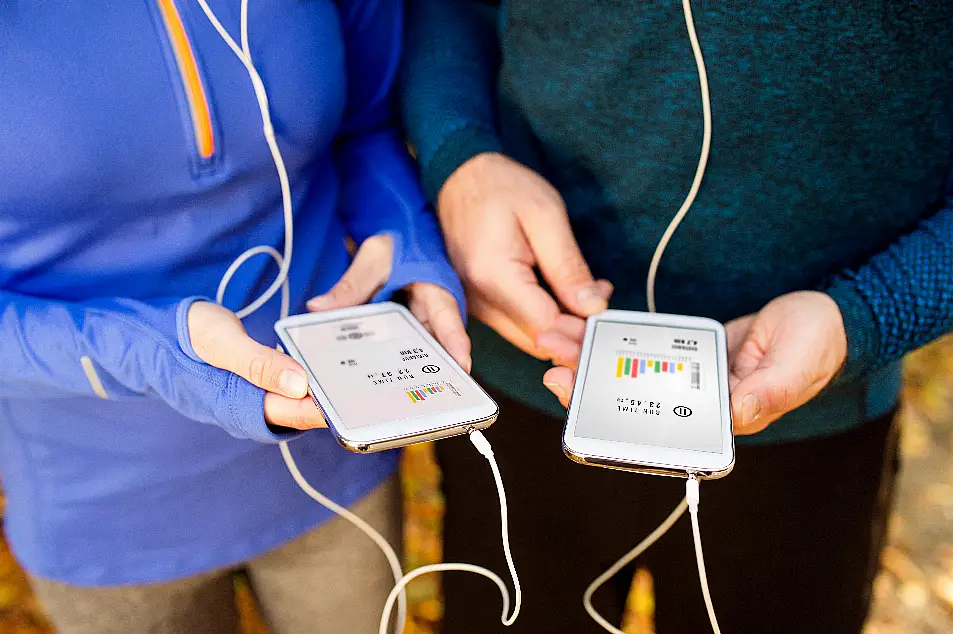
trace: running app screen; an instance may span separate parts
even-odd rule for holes
[[[597,323],[575,430],[578,437],[707,452],[721,452],[722,435],[715,331],[601,321]]]
[[[291,327],[286,330],[313,374],[348,429],[439,413],[480,404],[481,398],[416,331],[401,313],[396,311],[371,316],[325,323]]]

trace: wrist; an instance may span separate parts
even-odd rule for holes
[[[861,295],[846,282],[838,281],[824,292],[836,305],[842,320],[846,344],[846,352],[843,362],[834,377],[833,381],[839,383],[855,380],[862,376],[872,367],[876,354],[877,341],[876,343],[877,327],[872,312]]]
[[[205,302],[214,303],[210,298],[199,296],[192,296],[181,301],[176,308],[176,330],[177,340],[180,348],[184,354],[194,361],[199,362],[203,362],[201,358],[197,355],[192,345],[191,336],[189,326],[189,314],[193,305],[200,302]]]
[[[421,162],[421,172],[424,189],[430,201],[436,203],[443,188],[460,167],[477,157],[489,154],[503,154],[503,145],[495,131],[483,125],[463,125],[444,138],[427,160]]]
[[[505,156],[497,152],[482,152],[469,158],[462,163],[450,174],[437,192],[436,205],[438,210],[450,200],[456,198],[458,190],[483,185],[490,167],[498,163],[501,159],[506,160]]]

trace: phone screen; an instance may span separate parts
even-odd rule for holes
[[[603,321],[597,321],[574,434],[580,437],[678,449],[718,453],[722,451],[723,437],[718,376],[716,333],[710,330]]]
[[[394,311],[364,317],[344,319],[338,321],[289,327],[287,332],[310,370],[347,428],[356,428],[439,413],[481,404],[480,396],[413,327],[401,312]]]

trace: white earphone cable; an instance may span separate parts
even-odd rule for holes
[[[391,592],[386,602],[380,623],[379,634],[386,634],[388,621],[395,599],[408,583],[419,576],[433,572],[456,571],[469,572],[483,576],[493,581],[499,589],[502,597],[502,606],[501,623],[505,626],[511,626],[519,616],[522,600],[522,591],[511,553],[508,529],[508,510],[506,494],[499,469],[490,444],[479,430],[474,430],[469,433],[470,441],[486,459],[491,467],[500,502],[502,542],[506,561],[515,588],[515,601],[512,615],[508,616],[510,601],[510,594],[505,584],[497,574],[485,568],[469,564],[453,563],[436,564],[419,567],[400,579]]]
[[[694,202],[700,188],[709,159],[712,135],[712,119],[707,71],[694,24],[690,0],[682,0],[684,14],[698,73],[702,100],[704,129],[701,153],[690,190],[681,207],[671,221],[658,244],[652,258],[646,284],[647,303],[649,312],[656,312],[655,293],[655,282],[661,258],[675,231],[686,215]]]
[[[238,45],[223,26],[205,0],[197,0],[209,20],[221,37],[245,67],[252,84],[261,115],[264,135],[276,167],[280,183],[284,221],[284,253],[276,260],[279,265],[279,273],[270,286],[254,301],[236,312],[239,318],[243,318],[257,311],[279,291],[283,285],[287,286],[292,253],[294,231],[291,192],[288,174],[276,138],[271,119],[267,94],[263,83],[252,61],[248,45],[248,17],[247,10],[248,0],[242,0],[241,11],[241,27],[243,46]],[[227,285],[242,264],[255,255],[268,252],[271,247],[259,246],[245,252],[229,266],[220,284],[216,300],[221,303]]]
[[[244,318],[256,311],[274,296],[280,288],[280,317],[288,317],[290,310],[290,290],[288,277],[293,249],[293,216],[289,177],[275,135],[271,121],[267,95],[264,85],[252,62],[248,33],[248,0],[241,0],[241,47],[234,41],[205,0],[197,0],[214,28],[244,66],[252,83],[263,124],[264,135],[277,170],[281,191],[284,222],[284,255],[267,244],[251,248],[243,253],[228,267],[219,284],[216,294],[216,302],[222,305],[227,286],[241,266],[251,258],[262,254],[269,255],[279,266],[279,274],[266,291],[250,304],[236,312],[239,318]],[[279,448],[287,468],[301,489],[316,501],[353,524],[375,542],[387,559],[396,582],[404,575],[399,558],[385,538],[366,522],[345,508],[337,504],[310,486],[299,470],[286,442],[280,442]],[[402,633],[406,615],[406,592],[401,592],[398,598],[397,633]]]
[[[699,578],[708,615],[714,634],[721,634],[710,595],[705,567],[697,515],[700,492],[698,480],[692,473],[686,484],[686,496],[663,522],[647,537],[589,585],[584,594],[583,603],[588,614],[602,627],[613,634],[626,634],[614,626],[598,613],[592,604],[592,596],[602,585],[661,538],[677,521],[684,513],[687,508],[690,512]],[[709,87],[706,67],[694,23],[690,0],[682,0],[683,11],[698,73],[702,103],[704,132],[701,153],[690,190],[682,205],[666,229],[653,254],[646,282],[646,298],[649,312],[656,312],[655,293],[655,282],[661,258],[675,231],[689,211],[697,196],[706,170],[710,153],[712,134],[712,120]]]
[[[667,518],[648,536],[592,582],[585,591],[583,601],[585,609],[592,619],[605,629],[613,634],[627,634],[622,630],[618,628],[601,616],[592,604],[592,597],[599,588],[617,574],[626,566],[648,549],[672,527],[687,509],[687,502],[683,499]]]
[[[399,584],[404,574],[399,557],[386,539],[364,520],[346,508],[334,502],[312,487],[301,473],[291,453],[288,443],[280,442],[279,447],[285,463],[294,480],[303,491],[314,500],[331,511],[350,522],[365,534],[375,543],[385,556],[391,568],[395,581]],[[401,584],[399,587],[397,633],[402,632],[406,613],[406,595]],[[381,634],[386,634],[387,626],[390,616],[390,610],[387,610],[382,622]]]
[[[509,627],[519,615],[523,595],[509,545],[507,500],[499,469],[489,443],[478,429],[469,434],[471,442],[488,461],[492,470],[500,501],[502,538],[505,557],[515,587],[515,601],[513,614],[507,618],[510,602],[509,591],[501,578],[490,570],[469,564],[440,564],[421,567],[404,576],[399,557],[384,537],[364,520],[346,508],[332,501],[311,486],[300,471],[286,442],[278,443],[283,459],[294,480],[305,493],[320,504],[350,522],[370,538],[384,554],[391,568],[396,583],[386,602],[380,625],[380,634],[386,634],[394,602],[397,606],[396,634],[402,634],[406,619],[406,584],[424,574],[441,571],[461,571],[475,573],[491,579],[500,589],[503,601],[501,622]],[[271,121],[267,95],[264,85],[252,62],[248,32],[248,0],[241,1],[241,47],[237,44],[215,15],[205,0],[197,0],[211,24],[244,66],[252,83],[263,123],[264,135],[277,170],[281,189],[285,234],[284,254],[280,253],[273,247],[265,245],[250,248],[240,255],[226,270],[216,292],[216,302],[222,305],[228,285],[239,268],[251,258],[263,254],[268,255],[279,265],[279,273],[270,286],[253,302],[235,313],[241,319],[257,311],[281,289],[280,317],[288,317],[290,308],[290,295],[288,275],[293,249],[293,214],[289,179]]]
[[[689,510],[692,527],[694,546],[699,577],[705,603],[711,626],[714,634],[721,634],[710,594],[703,554],[698,516],[698,509],[700,498],[700,484],[695,476],[691,475],[686,484],[686,498]]]

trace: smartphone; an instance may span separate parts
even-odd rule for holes
[[[714,479],[728,474],[734,466],[734,441],[729,401],[726,332],[718,321],[697,317],[611,310],[589,318],[563,436],[564,453],[574,461],[584,464],[651,474]]]
[[[498,406],[452,358],[406,308],[396,303],[384,303],[295,316],[277,321],[275,329],[287,353],[300,363],[308,374],[311,395],[338,441],[349,450],[362,453],[384,450],[447,437],[490,426],[497,418]]]

